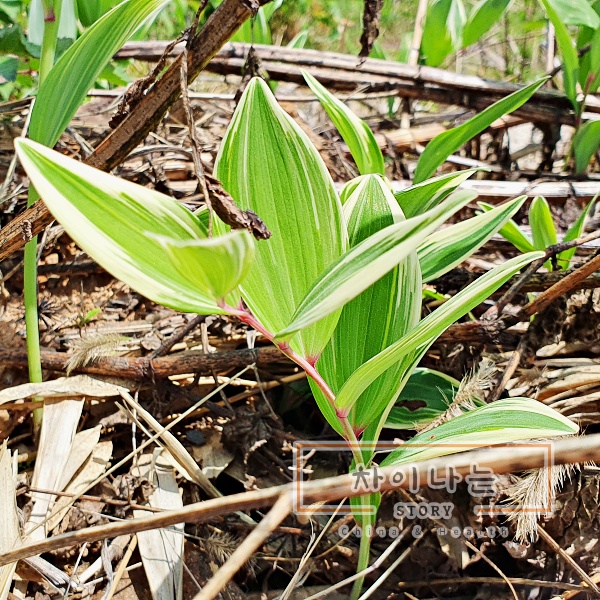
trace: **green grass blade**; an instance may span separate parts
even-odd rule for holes
[[[540,252],[533,252],[512,259],[488,272],[461,291],[425,318],[410,332],[357,369],[346,382],[336,399],[336,404],[340,409],[349,410],[367,387],[380,375],[397,362],[417,351],[422,353],[449,326],[482,302],[520,269],[534,260],[544,255]]]
[[[580,26],[585,26],[596,30],[600,25],[600,18],[592,6],[595,3],[588,0],[549,0],[549,3],[560,19],[565,25]]]
[[[427,145],[418,162],[414,176],[413,183],[420,183],[429,178],[444,161],[468,141],[486,129],[497,119],[512,112],[528,101],[531,97],[545,82],[549,78],[545,77],[519,90],[500,100],[479,113],[461,125],[438,135]]]
[[[418,247],[422,240],[455,212],[474,198],[476,194],[469,191],[460,191],[455,193],[439,206],[425,214],[387,227],[371,236],[347,252],[328,269],[321,274],[300,304],[290,322],[285,328],[277,333],[276,339],[281,341],[288,340],[295,334],[345,305],[378,280]]]
[[[533,243],[529,237],[525,235],[515,221],[511,219],[500,229],[498,233],[515,246],[520,251],[524,253],[535,251]],[[489,211],[494,210],[495,206],[484,202],[479,202],[478,205],[485,211]]]
[[[157,235],[192,243],[207,236],[199,220],[186,208],[167,196],[100,171],[76,161],[32,141],[19,138],[15,143],[20,160],[33,184],[43,197],[49,209],[73,240],[106,270],[151,300],[181,311],[210,314],[223,312],[216,304],[209,290],[199,289],[173,265]]]
[[[326,111],[349,148],[361,175],[372,174],[378,174],[385,175],[385,169],[384,158],[373,134],[365,122],[358,117],[342,102],[332,94],[309,73],[303,70],[303,76],[307,83]]]
[[[463,47],[467,47],[473,44],[482,38],[499,20],[508,7],[512,0],[480,0],[471,10],[464,28],[462,43]]]
[[[317,368],[335,394],[340,389],[347,378],[355,369],[402,336],[419,322],[421,306],[421,278],[416,252],[413,251],[386,275],[363,292],[343,308],[333,336],[317,363]],[[364,177],[343,208],[347,216],[350,246],[355,246],[387,226],[403,221],[404,217],[387,184],[380,176],[370,175]],[[393,401],[398,392],[401,374],[399,369],[389,369],[364,392],[350,419],[355,428],[361,428]],[[311,381],[311,386],[320,408],[334,428],[341,432],[339,422],[319,388]]]
[[[598,150],[600,146],[600,121],[588,121],[578,129],[573,137],[572,144],[573,153],[575,161],[575,170],[578,175],[585,172],[592,157]]]
[[[562,241],[563,242],[567,242],[572,241],[580,237],[584,233],[586,222],[598,196],[598,193],[588,204],[574,223],[567,231]],[[563,251],[557,255],[558,266],[564,269],[569,268],[570,263],[578,248],[574,247]]]
[[[29,131],[30,138],[50,147],[54,146],[84,100],[89,90],[109,60],[145,21],[167,4],[168,0],[125,0],[94,23],[58,60],[40,87],[32,113]]]
[[[432,178],[395,193],[395,197],[407,218],[419,215],[433,208],[438,204],[472,175],[481,169],[469,169],[466,170],[443,175]]]
[[[550,208],[545,198],[538,196],[532,200],[529,212],[529,221],[532,232],[533,243],[535,250],[546,250],[548,247],[557,243],[557,235]]]
[[[541,0],[549,18],[554,27],[556,39],[563,61],[563,77],[565,93],[571,102],[575,111],[578,112],[577,93],[577,86],[579,66],[579,58],[570,33],[565,24],[549,0]]]
[[[396,465],[439,457],[465,451],[465,445],[473,444],[475,448],[484,445],[493,445],[531,439],[577,434],[578,426],[565,416],[537,401],[527,398],[513,398],[502,400],[477,408],[455,418],[435,428],[416,436],[395,450],[382,461],[381,466]]]
[[[489,212],[485,212],[472,218],[433,233],[419,246],[418,253],[423,278],[425,282],[431,281],[449,271],[472,254],[484,244],[518,211],[525,201],[526,196],[522,196],[495,208]]]
[[[346,246],[346,234],[341,206],[331,178],[320,156],[304,132],[280,107],[265,82],[255,77],[248,85],[230,123],[218,155],[215,167],[216,175],[241,209],[251,209],[261,218],[272,233],[272,237],[257,244],[255,261],[241,288],[244,299],[253,313],[269,331],[277,332],[288,324],[297,307],[319,275],[344,253]],[[339,313],[334,313],[293,339],[292,348],[304,357],[316,357],[321,353],[333,332]]]
[[[461,0],[433,0],[429,6],[426,16],[421,46],[421,54],[428,66],[439,66],[448,56],[461,47],[462,43],[463,30],[466,20],[465,8]]]

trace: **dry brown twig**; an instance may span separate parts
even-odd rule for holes
[[[0,566],[31,556],[81,543],[115,537],[120,535],[169,526],[184,522],[201,522],[213,517],[241,510],[248,510],[273,505],[281,495],[289,495],[293,501],[294,484],[251,491],[188,505],[181,509],[167,511],[137,519],[91,527],[62,534],[40,541],[27,543],[0,556]],[[472,464],[476,463],[483,468],[489,468],[498,474],[523,471],[542,467],[546,459],[541,452],[532,452],[531,447],[505,446],[476,450],[458,455],[449,456],[404,466],[379,468],[377,473],[366,471],[367,484],[375,488],[380,480],[379,488],[381,492],[407,487],[409,481],[424,484],[431,469],[444,474],[449,467],[462,475],[468,474]],[[302,483],[303,501],[309,504],[317,502],[338,500],[345,497],[358,495],[355,478],[350,474]],[[574,464],[600,460],[600,433],[582,437],[562,439],[553,443],[555,464]]]

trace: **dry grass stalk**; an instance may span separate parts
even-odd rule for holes
[[[459,386],[457,393],[445,412],[424,427],[418,430],[422,432],[428,431],[436,427],[461,415],[465,412],[477,408],[476,401],[482,398],[484,392],[492,386],[494,374],[496,370],[495,364],[491,361],[487,359],[483,359],[479,364],[477,368],[463,378]]]

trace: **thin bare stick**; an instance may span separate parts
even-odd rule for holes
[[[315,600],[327,595],[340,588],[350,584],[359,579],[363,578],[368,574],[378,569],[393,551],[405,538],[412,529],[412,525],[408,525],[401,533],[378,558],[373,564],[359,572],[319,592],[308,597],[306,600]]]
[[[573,569],[589,587],[595,594],[598,598],[600,595],[600,590],[596,584],[581,566],[568,554],[562,549],[559,545],[545,530],[541,525],[538,524],[537,531],[539,535],[552,549],[556,553],[561,556],[566,563],[570,565]]]
[[[468,546],[472,550],[478,554],[493,570],[495,570],[506,583],[510,589],[512,593],[515,600],[519,600],[519,596],[516,591],[513,585],[509,579],[496,564],[479,549],[467,540],[463,540],[464,544]]]
[[[600,253],[551,287],[540,294],[537,298],[530,302],[522,308],[519,314],[521,316],[530,316],[541,311],[551,304],[555,299],[567,293],[577,287],[579,283],[586,279],[590,275],[600,269]]]
[[[424,536],[420,538],[415,539],[413,543],[401,553],[399,557],[393,562],[375,582],[358,600],[366,600],[372,596],[375,592],[396,569],[410,554],[413,549],[421,540]]]
[[[293,505],[293,498],[291,492],[281,495],[270,511],[242,542],[225,563],[194,598],[194,600],[213,600],[254,553],[283,521],[291,512]]]
[[[464,476],[470,473],[473,463],[499,474],[524,471],[547,466],[545,452],[532,452],[532,444],[523,444],[480,449],[455,455],[405,465],[380,467],[363,471],[362,481],[366,484],[357,490],[356,478],[352,473],[313,481],[303,482],[301,486],[303,502],[307,504],[324,501],[339,501],[342,497],[363,495],[373,490],[384,492],[393,489],[407,488],[410,482],[424,486],[432,470],[444,473],[451,469]],[[28,557],[86,542],[100,540],[169,526],[184,522],[202,522],[214,517],[241,510],[249,510],[271,505],[283,494],[298,491],[298,482],[282,486],[250,491],[188,505],[182,508],[133,519],[90,527],[65,533],[39,541],[29,542],[0,555],[0,566]],[[553,448],[554,464],[576,464],[600,460],[600,433],[581,437],[560,439],[554,442],[545,442],[541,448]]]
[[[137,537],[135,534],[131,540],[123,557],[115,573],[109,589],[103,598],[103,600],[111,600],[116,592],[119,583],[128,565],[132,555],[137,545]]]

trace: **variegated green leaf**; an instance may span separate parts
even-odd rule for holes
[[[515,214],[524,203],[526,196],[522,196],[505,204],[467,220],[449,226],[432,234],[419,246],[418,253],[423,278],[425,282],[431,281],[449,271],[472,254],[484,244]]]
[[[460,385],[459,381],[441,372],[425,368],[418,368],[413,371],[395,402],[388,416],[385,424],[386,428],[401,429],[413,429],[417,426],[428,424],[447,410],[455,395]]]
[[[336,398],[336,406],[345,412],[350,410],[363,392],[375,379],[400,360],[415,353],[422,354],[447,327],[473,309],[503,284],[520,269],[532,261],[544,255],[540,252],[533,252],[512,259],[488,272],[465,288],[425,318],[409,333],[358,368],[349,378]]]
[[[530,238],[523,233],[515,221],[511,219],[499,230],[499,234],[516,247],[520,251],[524,253],[531,252],[535,250],[533,243]],[[495,206],[484,202],[479,202],[478,205],[485,211],[489,211],[494,210]]]
[[[465,413],[435,428],[416,436],[395,450],[382,461],[382,466],[404,464],[462,452],[470,443],[475,448],[485,445],[493,445],[531,439],[577,434],[578,426],[568,418],[540,402],[527,398],[513,398],[501,400]]]
[[[180,276],[197,289],[210,291],[214,299],[223,300],[228,294],[234,290],[247,274],[253,262],[255,251],[253,238],[246,230],[238,230],[221,236],[203,239],[185,240],[168,236],[147,234],[162,244],[172,264]]]
[[[15,143],[20,160],[33,184],[42,196],[49,209],[75,242],[109,272],[151,300],[182,311],[210,314],[223,312],[217,305],[210,290],[198,288],[175,268],[162,245],[155,236],[164,236],[184,242],[193,242],[206,237],[206,232],[197,218],[183,206],[171,198],[157,192],[118,178],[78,162],[32,141],[19,138]]]
[[[332,94],[309,73],[303,70],[303,75],[307,83],[326,111],[349,148],[361,175],[372,174],[378,174],[385,175],[384,158],[373,134],[367,124],[359,118],[342,102]]]
[[[395,193],[396,199],[400,205],[406,217],[409,218],[423,213],[433,208],[438,204],[472,175],[481,169],[471,169],[438,176]]]
[[[255,262],[241,288],[242,294],[251,311],[267,330],[277,332],[288,324],[297,307],[319,274],[342,255],[346,247],[346,236],[341,207],[331,178],[320,156],[302,130],[278,105],[267,84],[255,77],[247,86],[226,133],[215,165],[216,175],[241,209],[252,209],[265,222],[273,237],[257,244]],[[292,348],[304,357],[318,356],[331,336],[340,313],[334,313],[293,339]]]
[[[289,324],[282,330],[277,333],[276,340],[283,341],[291,339],[293,335],[340,308],[353,299],[379,279],[417,248],[423,239],[454,213],[474,198],[476,194],[469,191],[459,191],[452,195],[439,206],[424,214],[402,222],[391,225],[374,234],[351,249],[335,262],[318,278],[298,307]]]
[[[348,376],[364,362],[398,339],[417,324],[420,317],[421,299],[421,277],[415,250],[389,272],[344,307],[333,336],[317,363],[317,368],[335,394],[340,389]],[[369,175],[362,178],[358,186],[344,206],[344,211],[347,218],[350,246],[355,246],[387,226],[403,221],[404,217],[386,182],[380,176]],[[381,413],[386,405],[393,401],[399,387],[399,368],[391,368],[371,385],[362,395],[350,419],[357,430],[364,426],[375,414]],[[309,380],[319,406],[332,426],[340,432],[339,423],[329,403],[315,383]]]
[[[32,139],[50,147],[54,146],[84,100],[88,92],[109,60],[145,21],[155,15],[169,0],[125,0],[98,20],[64,53],[53,67],[40,87],[31,116],[29,134]]]

